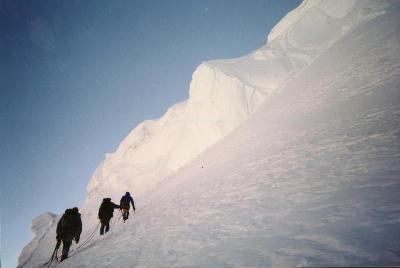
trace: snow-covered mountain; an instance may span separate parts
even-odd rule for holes
[[[315,1],[304,2],[284,18],[269,34],[267,44],[258,50],[237,59],[208,61],[200,65],[193,74],[189,99],[170,108],[163,117],[155,121],[145,121],[132,131],[114,154],[109,154],[96,171],[87,187],[88,197],[81,208],[85,230],[81,240],[89,242],[71,254],[71,258],[56,266],[67,267],[230,267],[321,265],[384,265],[400,263],[400,132],[400,4],[395,1]],[[111,232],[104,236],[86,240],[96,227],[98,207],[103,197],[119,198],[127,189],[134,193],[138,211],[137,215],[124,224],[115,217]],[[33,227],[37,236],[21,253],[19,264],[24,267],[38,267],[48,259],[54,246],[56,215],[45,214],[34,220]]]

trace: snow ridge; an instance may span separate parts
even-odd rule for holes
[[[138,194],[151,190],[164,178],[195,158],[212,145],[224,137],[243,122],[260,107],[263,102],[280,87],[306,67],[317,57],[364,19],[359,13],[364,9],[377,9],[376,3],[361,1],[344,1],[306,1],[286,16],[272,31],[265,46],[243,57],[235,59],[209,61],[202,64],[194,71],[189,91],[189,99],[170,108],[163,117],[157,120],[145,121],[132,131],[114,154],[108,154],[103,164],[98,167],[87,188],[88,196],[97,200],[98,195],[120,193],[123,189],[114,185],[123,185],[133,189]]]
[[[79,254],[58,266],[63,267],[221,267],[241,266],[266,267],[349,265],[392,265],[400,262],[399,245],[394,234],[398,233],[400,156],[399,149],[400,53],[399,4],[391,1],[316,1],[305,1],[273,28],[264,47],[237,59],[208,61],[200,65],[193,74],[188,100],[171,107],[162,118],[143,122],[130,133],[114,154],[109,154],[95,172],[87,188],[88,197],[81,209],[85,226],[95,226],[98,204],[105,195],[117,199],[128,188],[133,190],[138,207],[145,208],[124,225],[114,216],[113,233],[97,238]],[[36,267],[46,259],[54,241],[54,224],[33,247],[24,249],[19,260],[26,267]],[[91,232],[90,228],[84,230],[83,237]]]
[[[31,228],[36,237],[29,243],[29,244],[25,246],[22,252],[30,252],[30,254],[21,254],[19,261],[19,266],[24,266],[30,262],[33,255],[38,254],[38,250],[41,243],[45,240],[47,232],[49,232],[56,223],[57,215],[53,214],[49,212],[47,212],[38,216],[32,220]]]

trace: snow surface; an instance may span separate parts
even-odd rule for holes
[[[189,100],[171,107],[160,120],[143,122],[123,141],[115,153],[109,154],[97,169],[88,186],[88,197],[82,207],[84,230],[81,243],[95,230],[98,207],[103,197],[109,196],[116,200],[128,189],[133,193],[138,210],[136,215],[123,224],[116,211],[110,233],[101,237],[97,234],[84,247],[72,252],[70,259],[54,266],[69,267],[277,267],[342,265],[399,265],[400,259],[400,4],[394,1],[304,1],[299,7],[288,14],[272,31],[265,46],[241,58],[206,62],[199,66],[192,76]],[[55,218],[51,214],[34,224],[37,236],[22,252],[19,262],[22,267],[38,267],[50,257],[55,241]]]
[[[56,218],[57,220],[57,215],[47,212],[36,217],[32,221],[31,229],[35,235],[35,237],[29,244],[24,247],[23,252],[29,252],[29,255],[25,257],[22,264],[20,259],[19,265],[23,265],[30,262],[32,257],[36,255],[47,255],[49,250],[45,247],[39,247],[48,237],[48,233],[53,231],[52,227],[57,223]],[[55,240],[55,233],[54,238]]]

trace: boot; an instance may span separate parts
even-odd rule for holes
[[[61,262],[64,260],[68,258],[69,257],[63,254],[60,259],[60,263]]]

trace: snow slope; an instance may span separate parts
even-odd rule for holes
[[[95,215],[101,198],[106,194],[116,199],[125,189],[118,186],[128,182],[136,196],[138,213],[125,224],[115,215],[111,232],[102,237],[96,236],[64,262],[54,266],[71,267],[271,267],[339,265],[392,265],[400,263],[400,139],[400,5],[393,1],[304,1],[298,8],[288,14],[272,31],[265,46],[246,56],[237,59],[206,62],[195,71],[190,87],[190,99],[171,108],[160,120],[144,122],[125,139],[115,153],[108,156],[96,171],[88,187],[88,198],[82,208],[84,225],[83,243],[96,227]],[[54,225],[28,245],[20,255],[20,266],[37,267],[48,259],[54,244]]]
[[[39,246],[44,243],[48,238],[49,233],[53,231],[52,227],[57,224],[57,215],[47,212],[40,215],[33,219],[31,227],[32,231],[35,235],[35,237],[29,244],[24,247],[23,252],[29,252],[29,254],[23,262],[28,263],[31,261],[31,258],[37,255],[42,256],[48,254],[48,248]],[[53,239],[55,239],[55,234],[53,234]]]
[[[190,161],[242,123],[251,114],[280,86],[309,64],[319,55],[339,39],[350,29],[359,23],[360,19],[351,12],[351,8],[355,5],[355,1],[341,1],[340,4],[327,1],[304,2],[273,29],[265,46],[250,54],[238,59],[209,61],[202,64],[194,72],[189,92],[189,99],[170,108],[163,117],[158,120],[145,121],[132,131],[114,154],[109,154],[104,162],[96,171],[87,188],[89,194],[88,203],[93,198],[97,204],[99,195],[121,194],[121,184],[135,189],[136,195],[141,195],[144,191],[153,189],[158,182]]]

